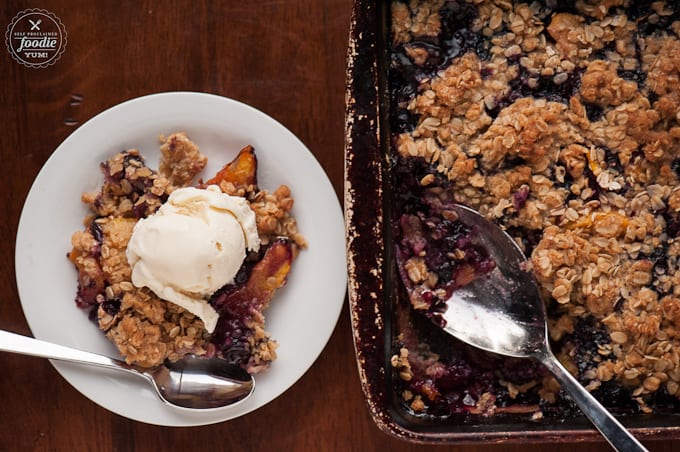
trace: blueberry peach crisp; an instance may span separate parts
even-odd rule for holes
[[[404,295],[397,313],[392,365],[399,384],[398,396],[407,410],[417,415],[443,417],[459,414],[523,413],[534,419],[570,406],[553,377],[531,362],[494,356],[466,347],[432,327],[431,319],[453,290],[493,266],[483,251],[470,246],[470,231],[458,222],[448,204],[465,203],[505,229],[526,252],[548,308],[551,344],[560,361],[605,405],[617,413],[680,412],[680,137],[680,5],[671,1],[581,0],[575,2],[487,0],[392,1],[389,61],[392,215],[395,260]]]
[[[189,353],[206,356],[219,356],[253,373],[265,370],[276,357],[276,342],[265,329],[264,312],[278,289],[284,285],[296,255],[306,244],[291,213],[293,202],[289,188],[284,185],[272,192],[259,188],[257,181],[257,159],[253,148],[248,146],[241,150],[235,159],[207,181],[200,181],[191,189],[192,180],[206,167],[207,159],[184,133],[175,133],[161,141],[159,171],[149,168],[138,150],[132,149],[120,152],[101,164],[104,181],[99,192],[83,194],[82,199],[90,211],[84,221],[85,229],[72,235],[72,249],[68,256],[78,271],[77,307],[90,311],[90,317],[114,344],[127,362],[151,368],[168,359],[174,361]],[[199,301],[205,305],[205,311],[215,312],[216,324],[209,328],[206,319],[182,303],[177,303],[159,295],[155,288],[135,283],[134,264],[130,259],[131,239],[143,223],[167,210],[175,197],[188,188],[188,193],[240,198],[242,206],[251,213],[259,247],[250,247],[239,267],[234,268],[235,276]],[[188,204],[176,208],[181,214],[197,201],[192,197]],[[216,242],[220,250],[226,243]]]

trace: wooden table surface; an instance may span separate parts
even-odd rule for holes
[[[15,237],[22,205],[35,176],[56,147],[79,125],[105,109],[126,100],[151,93],[182,90],[200,91],[222,95],[250,104],[280,121],[301,139],[321,162],[341,201],[343,184],[344,75],[351,0],[195,1],[81,1],[47,0],[36,2],[8,0],[0,8],[0,30],[4,34],[12,18],[24,9],[40,7],[59,16],[68,33],[68,44],[59,61],[46,68],[28,68],[13,60],[7,48],[0,48],[0,184],[2,188],[0,230],[0,329],[31,335],[18,298],[14,268]],[[188,428],[159,427],[132,421],[99,407],[72,388],[46,360],[4,353],[0,354],[0,451],[293,450],[380,450],[413,451],[425,449],[471,451],[571,451],[575,445],[522,444],[436,447],[405,443],[380,432],[370,418],[361,391],[355,361],[348,311],[346,305],[326,349],[307,373],[290,390],[257,411],[238,419],[213,425]],[[644,441],[652,451],[672,451],[671,441]],[[609,450],[603,442],[577,445],[582,452]]]

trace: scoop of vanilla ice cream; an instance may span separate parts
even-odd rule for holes
[[[132,283],[138,287],[148,287],[160,298],[179,305],[202,319],[208,332],[213,332],[219,316],[207,300],[216,290],[233,281],[245,258],[247,250],[257,251],[260,245],[255,216],[246,199],[225,195],[215,184],[203,189],[189,187],[175,190],[155,214],[139,221],[135,226],[126,251],[128,261],[132,269]]]

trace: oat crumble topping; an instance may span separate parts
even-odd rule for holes
[[[556,354],[590,391],[610,383],[624,388],[640,410],[648,413],[662,397],[680,398],[680,123],[680,11],[662,0],[639,6],[628,0],[580,1],[564,6],[555,1],[514,2],[506,0],[414,1],[392,3],[392,32],[391,89],[394,114],[392,129],[395,165],[416,168],[415,189],[433,203],[459,202],[471,206],[509,231],[529,256],[550,314],[550,334]],[[420,288],[409,297],[414,310],[425,310],[432,304],[423,294],[440,287],[442,275],[427,265],[428,256],[416,253],[403,262],[407,282]],[[424,347],[420,339],[403,330],[392,364],[401,380],[412,383],[414,372],[432,373],[441,362],[433,351],[426,351],[432,362],[420,363],[413,347]],[[531,378],[500,382],[510,400],[522,394],[537,393],[542,405],[556,402],[560,387],[550,376],[533,374]],[[426,385],[438,381],[429,375],[403,396],[414,412],[428,412]],[[483,392],[464,404],[470,412],[490,414],[498,410],[491,394]],[[434,395],[428,399],[434,405],[439,399]],[[591,337],[578,336],[591,330]]]

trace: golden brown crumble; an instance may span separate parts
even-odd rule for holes
[[[137,149],[131,149],[117,154],[107,161],[100,165],[107,181],[98,192],[82,194],[82,201],[90,206],[94,214],[98,217],[104,217],[112,215],[120,217],[135,218],[148,215],[156,211],[174,187],[167,178],[160,176],[145,165]],[[84,221],[89,224],[89,217]]]
[[[207,163],[207,157],[201,154],[197,145],[187,138],[186,134],[182,133],[174,133],[166,138],[160,148],[161,156],[159,167],[159,173],[170,181],[173,185],[181,187],[189,185],[193,181],[194,177],[204,169]]]
[[[273,192],[262,190],[248,197],[252,208],[256,215],[258,231],[261,237],[262,243],[266,244],[278,237],[285,236],[290,238],[296,243],[299,248],[306,248],[307,244],[305,238],[298,231],[296,220],[290,213],[294,203],[289,187],[282,185]]]
[[[590,377],[589,390],[613,379],[631,389],[642,410],[647,412],[646,397],[663,388],[670,395],[680,396],[680,241],[669,230],[680,209],[680,188],[677,161],[680,151],[680,22],[673,23],[669,31],[638,36],[638,23],[616,7],[629,4],[625,0],[576,1],[577,14],[560,12],[543,21],[539,4],[504,1],[468,0],[478,8],[472,29],[490,39],[489,56],[482,59],[473,51],[462,54],[432,77],[422,80],[407,109],[419,119],[413,130],[397,136],[396,149],[403,158],[422,157],[450,183],[452,198],[473,208],[512,231],[538,231],[542,235],[531,251],[531,262],[546,302],[559,304],[559,315],[549,321],[553,341],[573,332],[576,320],[592,316],[609,330],[609,343],[599,345],[599,356],[583,374]],[[442,2],[394,2],[392,32],[395,46],[440,33],[440,21],[434,17]],[[501,105],[521,71],[529,86],[548,76],[557,87],[578,76],[580,84],[562,101],[529,96]],[[408,277],[413,283],[432,287],[436,284],[421,255],[406,262]],[[544,401],[553,402],[559,386],[550,376],[535,383]],[[400,376],[409,378],[409,350],[402,350],[391,361]],[[670,15],[666,2],[653,2],[656,18]],[[493,403],[487,397],[478,401],[479,412],[493,412]],[[422,65],[425,57],[417,52],[406,53],[415,65]],[[572,354],[568,349],[556,351],[563,362],[569,366]],[[646,74],[645,80],[624,77],[630,70]],[[430,174],[419,182],[426,188],[436,179]],[[413,410],[425,407],[411,393]],[[507,386],[511,396],[528,388]],[[514,198],[519,192],[527,196],[520,204]],[[515,232],[518,243],[525,245],[520,234]]]
[[[392,25],[395,40],[402,42],[409,42],[412,36],[416,37],[429,36],[436,36],[440,28],[439,8],[443,5],[444,0],[436,0],[426,3],[421,2],[413,0],[408,3],[398,3],[394,5]]]

